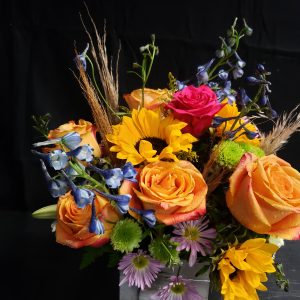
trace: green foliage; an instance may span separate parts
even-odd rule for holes
[[[47,139],[49,130],[48,127],[49,123],[52,117],[51,116],[48,112],[47,114],[39,116],[36,116],[32,115],[31,117],[34,123],[33,128],[38,131],[38,132],[42,134],[42,136],[46,137]]]
[[[150,243],[149,248],[150,254],[156,259],[167,265],[172,265],[177,264],[180,262],[179,251],[178,253],[176,249],[177,245],[178,244],[171,241],[169,235],[164,235],[164,236],[156,238]]]
[[[286,292],[290,291],[289,290],[289,280],[287,279],[283,270],[283,265],[280,263],[275,262],[274,267],[275,265],[276,271],[275,275],[276,281],[276,285]]]
[[[79,269],[81,270],[84,269],[94,263],[96,259],[105,254],[112,251],[112,248],[110,244],[107,244],[103,246],[98,248],[89,247],[85,247],[84,249],[85,251],[82,257]]]

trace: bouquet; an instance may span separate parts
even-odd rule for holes
[[[33,217],[54,219],[52,226],[57,243],[76,249],[85,248],[81,266],[85,267],[101,255],[107,255],[124,276],[119,285],[125,284],[144,290],[150,288],[164,268],[176,269],[165,286],[161,286],[152,294],[151,299],[202,299],[194,284],[181,275],[181,266],[185,261],[189,267],[202,263],[195,276],[208,271],[211,286],[226,299],[259,299],[257,291],[265,291],[269,273],[275,273],[276,282],[281,289],[288,290],[288,283],[281,264],[276,261],[276,252],[285,240],[300,239],[300,173],[276,154],[287,142],[290,136],[300,128],[300,116],[295,109],[288,113],[278,114],[271,108],[269,72],[266,65],[258,64],[250,76],[244,76],[245,61],[238,54],[239,41],[253,32],[244,19],[239,27],[237,18],[227,32],[213,58],[197,68],[197,72],[188,79],[178,79],[171,72],[165,76],[167,84],[159,89],[150,88],[147,83],[158,51],[154,34],[150,43],[140,48],[141,61],[133,63],[133,68],[127,72],[140,79],[141,85],[120,99],[118,88],[118,74],[108,58],[106,46],[106,33],[100,36],[93,21],[95,37],[86,30],[90,40],[83,53],[76,52],[75,62],[77,70],[74,74],[91,109],[92,120],[70,121],[53,130],[48,129],[49,115],[33,117],[36,129],[44,136],[44,140],[33,144],[33,154],[39,159],[49,190],[55,202],[34,212]],[[267,131],[261,129],[266,122],[272,122],[272,129]]]

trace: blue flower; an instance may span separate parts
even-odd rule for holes
[[[235,93],[231,88],[231,81],[226,81],[225,86],[223,89],[220,89],[216,91],[216,96],[217,94],[218,99],[220,102],[226,98],[228,99],[228,104],[231,104],[236,100],[234,92]]]
[[[245,89],[241,88],[238,90],[237,99],[241,105],[246,106],[251,100],[246,93]]]
[[[95,194],[90,190],[84,188],[80,188],[76,187],[76,188],[71,190],[73,190],[73,194],[76,203],[79,208],[84,208],[86,205],[91,204],[92,200],[93,201]]]
[[[238,67],[236,67],[233,71],[232,73],[235,80],[236,79],[241,78],[243,76],[244,72],[242,68]]]
[[[50,176],[48,172],[45,164],[43,160],[41,158],[40,160],[41,164],[44,175],[47,182],[48,188],[49,191],[52,197],[56,198],[60,196],[65,194],[69,189],[68,185],[65,180],[59,179],[55,179]]]
[[[148,210],[141,210],[131,207],[130,206],[130,210],[131,210],[135,212],[143,218],[143,219],[150,228],[154,227],[156,223],[156,218],[154,212],[155,211],[150,209]]]
[[[79,134],[76,132],[72,132],[68,133],[62,137],[53,139],[51,139],[41,142],[35,143],[34,142],[33,147],[38,147],[50,145],[57,144],[61,142],[62,143],[68,148],[72,150],[76,148],[80,143],[81,142],[81,138]]]
[[[228,78],[228,72],[227,72],[222,69],[218,72],[218,76],[221,80],[226,81]]]
[[[178,80],[176,80],[176,84],[177,88],[179,91],[183,89],[187,86],[185,83]]]
[[[61,141],[68,149],[73,150],[77,148],[82,140],[79,134],[80,133],[75,132],[71,132],[69,133],[68,133],[61,138]]]
[[[91,146],[87,145],[82,145],[71,151],[67,153],[69,156],[73,156],[80,160],[83,160],[89,162],[93,160],[93,149]]]
[[[95,191],[108,200],[113,201],[119,210],[121,214],[126,214],[129,208],[129,204],[131,197],[132,196],[128,194],[114,195],[107,193],[101,192],[100,190],[96,189],[94,189]]]
[[[63,170],[62,173],[67,181],[72,190],[73,195],[76,203],[79,208],[84,208],[86,205],[91,204],[95,196],[95,195],[92,191],[88,189],[82,188],[77,187],[74,183],[67,175]]]
[[[202,84],[203,83],[207,83],[209,79],[208,72],[208,70],[211,66],[215,59],[211,59],[209,62],[204,65],[199,65],[197,69],[198,71],[196,75],[198,81],[198,85]]]
[[[48,154],[48,159],[50,166],[51,166],[56,170],[60,170],[66,167],[68,163],[68,157],[66,153],[64,151],[60,150],[54,150]]]
[[[89,44],[88,43],[85,49],[81,54],[77,55],[75,59],[76,63],[81,63],[85,71],[87,66],[86,59],[86,55],[89,48]]]
[[[91,218],[89,226],[89,232],[91,233],[95,233],[97,235],[103,234],[105,230],[104,227],[103,223],[100,221],[96,214],[96,211],[94,201],[96,200],[93,200],[92,203],[92,211]]]
[[[60,170],[66,167],[68,163],[68,157],[66,153],[61,150],[55,150],[51,152],[47,153],[43,153],[33,150],[31,150],[32,153],[38,156],[45,161],[48,165],[52,167],[56,170]]]
[[[137,172],[133,166],[131,162],[127,162],[122,168],[123,175],[124,179],[125,179],[129,180],[133,182],[137,182],[136,178]]]
[[[121,169],[120,168],[108,169],[101,169],[96,167],[92,165],[89,165],[89,168],[95,172],[103,177],[106,183],[109,188],[118,188],[121,184],[122,179],[123,181],[123,173]]]

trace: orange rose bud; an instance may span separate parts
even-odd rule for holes
[[[79,133],[82,140],[79,146],[83,145],[88,144],[94,149],[93,154],[96,158],[101,156],[101,150],[96,138],[96,127],[91,123],[87,121],[80,119],[77,125],[74,121],[69,121],[68,123],[61,125],[56,129],[50,131],[48,135],[48,139],[53,139],[62,137],[68,133],[71,132],[75,132]],[[51,151],[55,149],[51,148]]]
[[[246,153],[242,158],[239,164],[229,180],[230,184],[229,189],[226,195],[227,206],[233,215],[241,224],[255,232],[262,234],[267,234],[291,240],[300,238],[300,174],[296,169],[292,168],[290,164],[274,155],[265,156],[259,159],[254,154]]]
[[[144,107],[148,109],[155,109],[159,107],[160,105],[168,100],[170,100],[170,92],[166,89],[160,89],[154,90],[156,89],[145,88],[144,91]],[[140,104],[142,101],[142,89],[138,89],[133,91],[129,94],[126,94],[123,96],[128,105],[130,109],[130,110],[137,109],[138,109]]]
[[[99,235],[89,232],[89,226],[91,219],[92,209],[91,205],[87,205],[83,208],[78,208],[70,191],[59,198],[57,209],[56,239],[58,243],[74,248],[80,248],[86,246],[99,247],[108,242],[109,242],[111,232],[113,227],[113,223],[118,221],[120,217],[116,211],[106,199],[98,195],[95,196],[95,204],[96,214],[100,219],[104,226],[104,233]]]
[[[190,220],[196,219],[200,216],[205,214],[206,210],[206,202],[207,186],[201,173],[188,161],[169,162],[163,161],[160,161],[148,164],[141,170],[138,180],[139,184],[135,187],[127,183],[126,187],[122,188],[122,192],[127,191],[131,188],[135,191],[136,197],[132,197],[132,201],[130,202],[129,206],[141,209],[150,209],[154,210],[157,221],[169,225]]]

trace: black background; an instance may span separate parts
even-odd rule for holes
[[[55,129],[60,124],[81,118],[92,121],[89,108],[71,71],[75,70],[74,61],[74,41],[79,52],[84,49],[88,40],[79,17],[79,12],[91,31],[90,24],[83,1],[0,1],[0,31],[1,35],[0,50],[2,70],[1,79],[1,181],[0,204],[1,214],[0,271],[4,278],[0,282],[0,299],[77,299],[95,297],[102,299],[118,299],[118,273],[113,269],[107,269],[104,258],[86,270],[78,271],[81,252],[56,244],[54,236],[50,231],[50,221],[32,220],[30,213],[39,208],[54,203],[54,199],[48,194],[38,161],[30,154],[31,144],[38,140],[36,132],[32,129],[31,115],[41,115],[49,112],[53,118],[49,128]],[[239,54],[247,63],[245,74],[251,76],[257,63],[264,63],[271,74],[272,90],[271,99],[273,108],[278,112],[289,111],[300,103],[299,89],[300,85],[300,2],[296,0],[280,1],[269,0],[193,1],[85,1],[101,33],[106,18],[107,32],[107,46],[110,54],[115,56],[120,42],[122,47],[119,64],[120,98],[123,94],[140,87],[139,83],[133,75],[127,73],[133,62],[141,59],[139,47],[150,42],[150,34],[155,33],[160,51],[149,80],[148,87],[163,88],[168,84],[167,74],[170,70],[180,81],[195,75],[197,66],[207,62],[214,54],[219,45],[219,35],[223,37],[235,18],[245,18],[254,31],[252,36],[242,41]],[[300,170],[298,148],[300,136],[296,134],[278,155],[291,163],[296,169]],[[296,279],[300,271],[296,241],[286,245],[292,260],[286,263],[294,266],[294,271],[288,274]],[[294,299],[291,292],[286,299]],[[108,293],[107,297],[103,296],[104,291]]]

